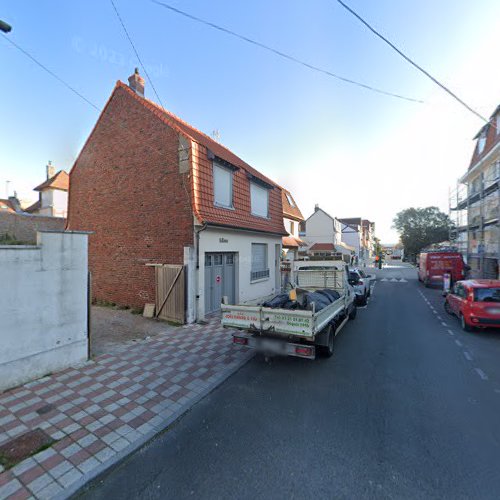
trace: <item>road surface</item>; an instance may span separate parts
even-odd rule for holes
[[[389,267],[376,272],[377,276],[371,300],[345,328],[337,338],[333,358],[313,361],[291,358],[277,358],[268,364],[258,356],[196,406],[173,427],[84,491],[81,496],[94,499],[273,498],[498,498],[500,494],[500,332],[465,333],[461,331],[458,320],[445,314],[439,291],[426,289],[416,281],[416,271],[407,267]]]

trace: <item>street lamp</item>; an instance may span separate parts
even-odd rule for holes
[[[1,31],[5,33],[9,33],[11,30],[12,29],[10,25],[7,23],[1,20],[0,21],[0,31]]]

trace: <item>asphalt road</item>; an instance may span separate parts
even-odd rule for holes
[[[337,337],[334,357],[312,361],[290,358],[277,358],[268,364],[260,357],[255,358],[200,403],[171,429],[139,451],[82,494],[84,498],[100,499],[267,498],[498,498],[500,494],[500,333],[469,334],[461,331],[458,321],[444,313],[439,291],[425,289],[418,283],[414,269],[388,268],[377,272],[378,276],[370,303]]]

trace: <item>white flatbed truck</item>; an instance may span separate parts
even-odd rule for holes
[[[317,312],[314,306],[309,310],[295,310],[265,307],[261,305],[232,305],[222,304],[222,326],[239,330],[233,334],[233,343],[255,349],[267,355],[287,355],[315,359],[318,350],[328,357],[333,354],[335,337],[340,331],[349,319],[354,319],[356,315],[355,295],[352,287],[348,282],[348,273],[346,263],[339,261],[301,261],[293,265],[292,280],[295,292],[299,298],[301,294],[321,289],[332,289],[337,291],[341,297]]]

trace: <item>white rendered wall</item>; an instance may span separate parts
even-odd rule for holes
[[[38,232],[37,246],[0,246],[0,283],[5,284],[0,299],[0,391],[85,361],[87,357],[87,243],[88,235],[84,233]]]
[[[204,254],[212,252],[233,252],[237,254],[235,262],[237,266],[235,279],[236,285],[236,301],[240,304],[271,295],[278,292],[275,287],[276,283],[275,252],[275,245],[281,245],[281,236],[267,235],[260,233],[255,233],[238,230],[231,230],[208,228],[200,233],[199,246],[199,269],[197,275],[197,293],[199,297],[197,302],[198,320],[205,316],[205,261]],[[255,282],[250,282],[251,268],[251,243],[266,243],[268,247],[268,266],[270,273],[269,277]],[[278,253],[278,263],[280,257]],[[219,241],[222,237],[223,242]]]

